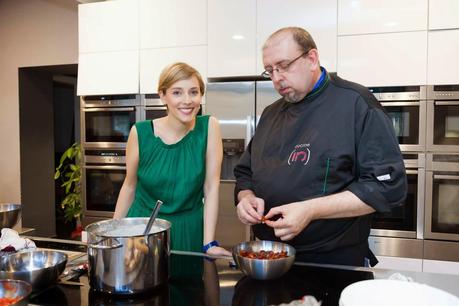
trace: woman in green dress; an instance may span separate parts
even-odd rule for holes
[[[214,239],[218,212],[218,195],[222,155],[222,144],[218,120],[209,116],[196,116],[200,108],[205,89],[204,83],[198,71],[185,63],[174,63],[163,70],[159,78],[158,92],[161,99],[168,109],[167,117],[135,123],[131,129],[126,148],[126,176],[117,201],[114,218],[133,217],[149,217],[157,200],[164,201],[158,216],[171,222],[171,249],[177,250],[202,252],[212,255],[231,255],[228,251],[220,247]]]

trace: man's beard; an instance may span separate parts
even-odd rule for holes
[[[290,103],[296,103],[302,100],[302,97],[299,96],[297,92],[293,91],[290,92],[283,96],[284,100]],[[280,90],[284,88],[288,87],[284,82],[280,82]]]

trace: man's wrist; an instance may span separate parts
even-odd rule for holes
[[[246,189],[248,190],[243,190],[238,193],[238,200],[239,202],[244,198],[248,196],[252,196],[255,197],[255,195],[252,190]]]

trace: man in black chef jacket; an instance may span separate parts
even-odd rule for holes
[[[291,27],[278,30],[269,37],[263,47],[264,76],[271,78],[275,88],[282,97],[264,110],[253,138],[234,171],[237,180],[235,192],[237,199],[237,214],[243,223],[253,225],[253,231],[256,237],[263,240],[282,240],[296,247],[298,261],[363,266],[369,263],[373,266],[378,262],[369,249],[368,238],[370,231],[371,214],[376,211],[387,212],[394,206],[401,205],[406,196],[407,184],[403,160],[391,121],[374,96],[363,86],[330,75],[320,66],[318,50],[310,34],[302,28]]]

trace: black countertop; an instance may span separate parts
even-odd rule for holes
[[[171,267],[171,277],[168,283],[146,294],[125,297],[94,293],[90,290],[86,276],[79,277],[84,286],[59,284],[39,293],[33,294],[28,303],[36,305],[160,305],[164,306],[171,305],[272,305],[289,302],[307,295],[312,295],[322,302],[322,306],[338,305],[340,292],[348,285],[354,282],[374,278],[373,272],[344,270],[329,268],[294,265],[290,271],[279,279],[268,281],[257,281],[243,275],[239,270],[230,267],[229,260],[220,259],[213,261],[201,257],[171,254],[171,263],[178,262],[181,267],[188,267],[186,271],[175,271]]]
[[[211,261],[201,256],[192,256],[171,254],[171,275],[168,283],[148,293],[134,296],[117,296],[95,293],[91,289],[88,283],[87,275],[80,276],[79,281],[84,285],[56,285],[38,293],[33,293],[29,301],[30,305],[157,305],[165,306],[186,305],[254,305],[258,306],[267,305],[277,305],[281,303],[289,303],[306,295],[311,295],[322,302],[322,306],[337,305],[341,291],[350,284],[358,281],[372,279],[387,278],[396,271],[338,266],[312,265],[295,264],[289,272],[279,279],[268,281],[260,281],[251,279],[235,268],[231,267],[229,259],[219,259]],[[458,295],[459,276],[409,272],[403,271],[404,275],[412,277],[416,281],[426,283]],[[36,242],[38,247],[42,247],[59,249],[60,245],[56,244],[49,245],[45,242]],[[75,245],[76,249],[72,249],[72,244],[64,244],[63,247],[69,251],[81,251],[81,245]],[[179,270],[173,267],[184,267]]]

